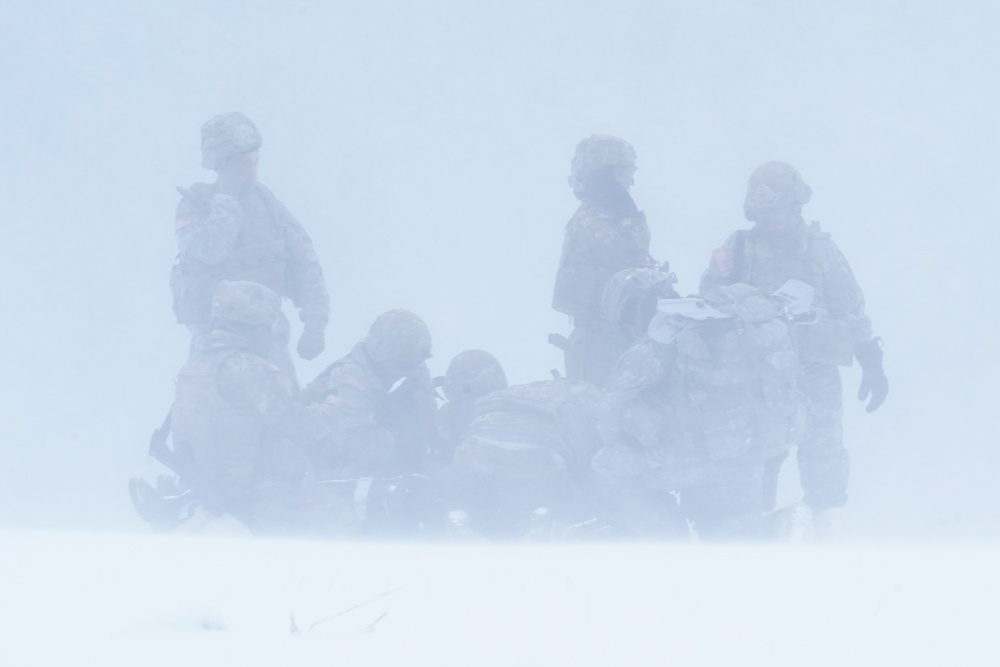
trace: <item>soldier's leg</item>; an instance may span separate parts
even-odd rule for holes
[[[777,503],[778,489],[781,469],[784,462],[789,456],[785,453],[770,459],[765,463],[764,470],[762,488],[763,507],[765,511],[770,511],[774,509]]]
[[[805,396],[807,412],[807,422],[804,437],[798,447],[798,462],[804,502],[815,510],[840,507],[846,503],[849,472],[849,456],[843,442],[842,413],[842,387],[839,369],[832,365],[811,365],[804,368],[801,375],[801,388]]]
[[[764,499],[761,491],[765,476],[765,465],[756,463],[733,461],[718,464],[710,482],[681,491],[681,507],[686,516],[691,520],[699,537],[704,541],[758,540],[767,537],[764,516]]]

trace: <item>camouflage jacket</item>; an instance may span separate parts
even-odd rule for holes
[[[715,251],[701,279],[700,292],[704,293],[713,288],[742,282],[758,288],[765,294],[775,293],[788,279],[798,279],[811,285],[815,291],[814,304],[820,321],[796,327],[795,333],[802,361],[851,365],[854,346],[872,339],[872,324],[866,313],[863,294],[844,255],[827,233],[821,231],[818,222],[807,225],[803,222],[798,229],[787,235],[776,235],[758,226],[733,233],[720,248]]]
[[[303,400],[310,402],[323,402],[332,407],[334,430],[331,437],[313,451],[317,468],[325,475],[356,476],[389,476],[421,471],[427,451],[436,445],[437,429],[435,421],[436,402],[431,377],[425,365],[393,386],[380,376],[362,341],[356,344],[349,354],[331,364],[303,390]]]
[[[199,491],[208,506],[215,506],[239,516],[240,507],[249,503],[262,482],[282,480],[295,485],[307,471],[305,453],[310,444],[330,436],[330,419],[327,408],[321,405],[305,406],[296,399],[294,382],[264,356],[260,345],[243,336],[225,330],[217,330],[196,338],[191,357],[176,377],[175,401],[172,411],[172,426],[175,449],[190,463],[188,483]]]
[[[609,279],[618,271],[642,266],[649,258],[650,232],[644,213],[639,212],[623,218],[597,203],[584,200],[566,226],[561,257],[555,283],[552,305],[555,310],[565,313],[577,320],[601,318],[601,295]]]
[[[258,183],[251,192],[239,198],[216,192],[216,185],[199,183],[188,189],[178,188],[183,196],[176,210],[176,235],[179,253],[171,277],[175,313],[179,322],[185,324],[206,323],[209,319],[212,292],[220,280],[248,280],[263,284],[294,303],[306,328],[323,331],[329,320],[329,299],[322,270],[311,240],[300,224],[266,187]]]

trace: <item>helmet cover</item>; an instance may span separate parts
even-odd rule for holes
[[[494,356],[488,352],[476,349],[470,349],[459,353],[450,362],[446,372],[442,388],[447,399],[453,402],[471,401],[494,391],[506,388],[508,384],[506,376],[500,364]]]
[[[373,360],[381,366],[405,369],[415,368],[431,356],[432,339],[429,329],[421,318],[408,310],[394,309],[381,314],[374,321],[365,340],[365,348]]]
[[[262,137],[251,119],[240,112],[231,112],[214,117],[205,123],[201,129],[202,167],[209,169],[217,169],[231,156],[259,149],[262,144]]]
[[[798,172],[790,165],[784,162],[772,161],[759,166],[751,175],[748,182],[746,198],[744,204],[744,214],[747,219],[753,221],[760,211],[778,209],[793,205],[805,205],[810,200],[812,192],[810,187],[804,182]]]
[[[281,299],[275,292],[261,284],[250,281],[227,281],[223,280],[217,286],[213,294],[211,309],[211,319],[216,325],[235,324],[258,326],[272,326],[279,318]]]

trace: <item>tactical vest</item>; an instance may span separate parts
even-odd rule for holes
[[[772,294],[790,279],[799,279],[815,289],[813,306],[824,311],[828,305],[826,301],[827,275],[830,263],[827,251],[829,235],[821,231],[819,223],[813,221],[806,230],[797,247],[792,248],[755,241],[752,232],[741,232],[736,253],[736,275],[740,281],[758,288],[765,294]],[[836,318],[824,318],[815,322],[797,325],[794,329],[797,350],[801,361],[850,366],[853,360],[854,332],[848,323]]]
[[[815,291],[815,306],[824,307],[825,279],[828,263],[826,251],[826,240],[829,236],[821,231],[817,222],[812,222],[795,246],[772,244],[757,240],[753,232],[740,232],[741,249],[737,249],[736,272],[739,281],[756,287],[766,294],[774,294],[788,279],[796,279],[811,285]]]
[[[643,232],[632,247],[617,255],[612,255],[611,250],[592,246],[587,243],[588,239],[578,238],[575,234],[573,219],[569,223],[554,287],[552,305],[553,309],[567,314],[574,318],[599,318],[601,314],[601,298],[604,288],[611,276],[624,269],[638,268],[648,257],[649,233],[644,213],[639,212],[624,220],[619,220],[593,210],[586,211],[582,206],[576,216],[603,217],[602,225],[614,226],[630,224]]]
[[[250,194],[240,200],[244,213],[244,224],[239,234],[234,250],[226,260],[218,265],[208,265],[178,257],[171,271],[170,284],[173,296],[173,306],[177,322],[183,324],[203,324],[210,320],[212,295],[220,280],[246,280],[262,284],[283,296],[287,294],[285,277],[288,254],[284,227],[280,223],[280,204],[269,189],[258,183]],[[213,186],[198,183],[188,194],[200,219],[207,218],[215,191]]]

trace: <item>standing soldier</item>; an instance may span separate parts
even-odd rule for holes
[[[290,299],[298,309],[304,330],[297,344],[297,352],[302,359],[316,358],[324,348],[324,333],[329,317],[329,299],[320,265],[311,240],[302,227],[270,190],[257,181],[257,166],[262,138],[253,122],[242,113],[234,112],[213,117],[201,128],[202,167],[215,170],[217,177],[214,183],[197,183],[188,188],[177,188],[183,196],[176,211],[176,235],[179,253],[171,274],[171,284],[176,318],[196,335],[208,333],[213,290],[221,280],[246,280],[263,284],[281,296]],[[294,368],[288,350],[290,325],[282,313],[277,326],[273,351],[269,356],[294,376]]]
[[[632,146],[622,138],[606,135],[594,135],[579,142],[572,162],[569,183],[581,204],[567,225],[552,301],[553,308],[570,316],[574,327],[568,339],[554,338],[564,350],[566,375],[571,379],[583,380],[599,387],[603,385],[617,358],[614,332],[602,316],[601,296],[607,282],[617,272],[642,266],[649,262],[650,231],[643,213],[638,210],[628,191],[634,182],[636,154]]]
[[[856,357],[863,371],[858,400],[870,399],[866,411],[873,412],[885,401],[889,385],[883,370],[880,338],[872,338],[872,325],[865,312],[863,295],[845,257],[816,221],[807,225],[802,216],[802,207],[810,200],[811,190],[793,167],[783,162],[769,162],[758,167],[750,176],[743,215],[755,224],[751,229],[734,232],[714,254],[699,284],[702,293],[718,286],[744,282],[770,295],[790,279],[800,280],[814,287],[817,316],[812,323],[795,325],[796,346],[801,366],[799,385],[804,397],[807,420],[805,434],[798,447],[798,463],[804,496],[801,508],[811,513],[820,536],[834,528],[838,509],[846,503],[850,461],[843,443],[841,378],[837,366],[850,366]],[[771,466],[772,483],[776,482],[780,459]]]

